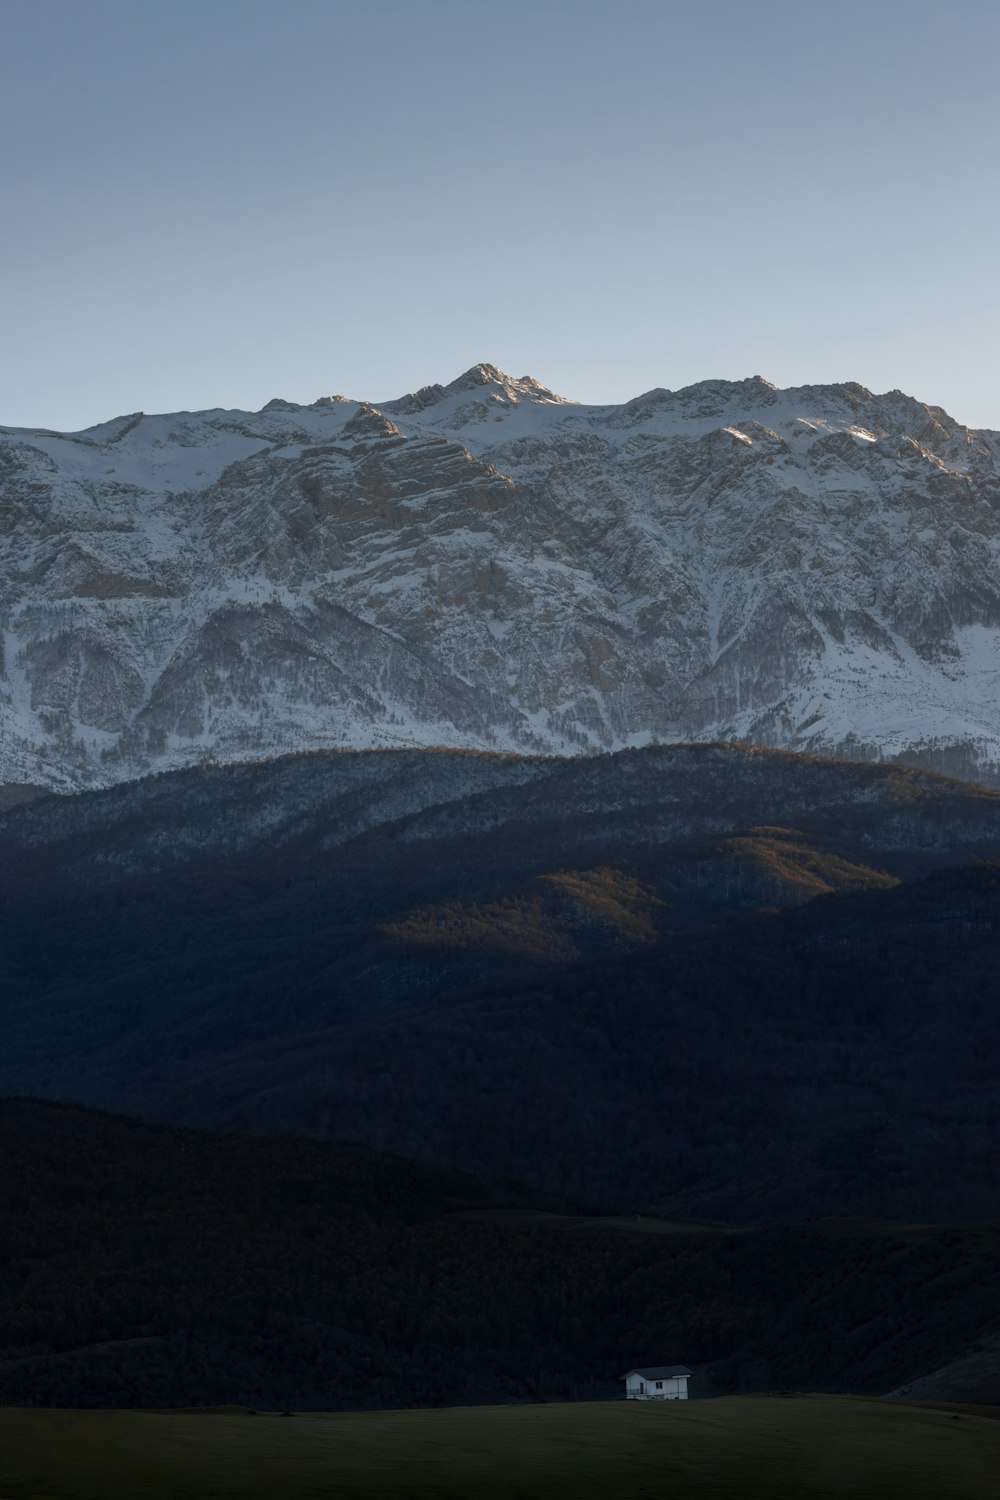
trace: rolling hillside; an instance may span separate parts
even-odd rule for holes
[[[533,1199],[522,1190],[435,1171],[360,1148],[306,1140],[179,1132],[76,1108],[3,1100],[0,1104],[0,1403],[114,1407],[240,1404],[269,1409],[348,1409],[615,1397],[621,1373],[635,1363],[682,1359],[695,1369],[693,1395],[777,1387],[882,1394],[955,1360],[1000,1321],[1000,1235],[996,1223],[936,1227],[844,1219],[750,1231],[720,1225],[587,1215]],[[1000,1400],[1000,1389],[980,1389],[980,1400]]]
[[[0,817],[0,1087],[194,1124],[353,1138],[482,1175],[522,1179],[540,1190],[619,1207],[759,1222],[852,1211],[919,1219],[972,1218],[994,1212],[1000,1139],[996,994],[997,874],[977,861],[1000,854],[1000,797],[921,772],[719,747],[683,747],[571,760],[402,752],[321,755],[166,776],[75,798],[43,798]]]

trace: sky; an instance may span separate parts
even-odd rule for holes
[[[459,0],[0,0],[0,423],[74,430],[124,412],[233,407],[256,409],[275,396],[306,402],[331,393],[382,401],[487,361],[587,402],[623,401],[649,388],[760,374],[780,385],[855,379],[877,391],[900,388],[972,425],[1000,428],[1000,88],[1000,7],[994,1],[692,0]]]

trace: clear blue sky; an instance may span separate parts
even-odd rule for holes
[[[878,390],[900,387],[972,424],[1000,427],[1000,6],[995,1],[713,0],[460,0],[0,0],[0,422],[74,428],[126,411],[261,405],[274,395],[305,401],[336,392],[382,400],[488,360],[582,400],[619,401],[648,388],[759,373],[778,383],[856,379]]]

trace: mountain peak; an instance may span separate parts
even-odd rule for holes
[[[1000,782],[1000,715],[994,681],[1000,642],[1000,441],[984,441],[917,399],[843,383],[776,389],[760,376],[651,391],[622,406],[563,403],[537,382],[484,363],[394,403],[270,404],[263,416],[231,409],[118,418],[86,434],[0,433],[9,536],[0,554],[0,593],[8,601],[0,692],[0,781],[84,787],[172,766],[330,745],[428,744],[566,754],[681,739],[741,739],[852,756],[919,756],[927,763]]]
[[[482,362],[472,366],[443,389],[449,394],[469,392],[489,386],[499,386],[507,397],[514,400],[529,398],[560,402],[565,400],[532,376],[512,377],[491,363]]]
[[[682,399],[696,399],[706,397],[727,400],[737,398],[744,400],[763,399],[769,403],[779,391],[779,387],[758,374],[741,380],[715,379],[706,379],[681,389],[675,394]]]
[[[511,377],[507,376],[499,367],[487,362],[481,362],[472,366],[450,384],[448,389],[457,390],[473,389],[477,387],[494,383],[504,385],[512,383]]]
[[[258,414],[262,414],[270,412],[284,412],[295,413],[301,411],[302,407],[298,404],[285,399],[276,397],[268,401],[260,410]]]
[[[513,377],[491,364],[481,363],[466,371],[446,388],[449,392],[468,391],[486,387],[498,387],[505,398],[515,403],[524,399],[554,403],[566,403],[566,398],[562,397],[532,376]]]
[[[384,404],[382,409],[397,415],[414,415],[455,397],[482,393],[488,399],[514,405],[526,400],[551,404],[571,404],[531,376],[512,377],[491,363],[481,362],[471,367],[446,385],[435,383]]]
[[[379,409],[366,403],[361,403],[354,415],[347,421],[342,430],[342,436],[359,439],[376,439],[401,436],[399,428]]]

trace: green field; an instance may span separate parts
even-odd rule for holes
[[[981,1500],[996,1492],[1000,1467],[1000,1422],[973,1413],[843,1397],[735,1397],[670,1405],[619,1402],[289,1416],[231,1413],[87,1412],[7,1409],[0,1412],[0,1497],[4,1500],[293,1500],[362,1497],[636,1497],[683,1496],[685,1500],[827,1500],[844,1496],[856,1500]]]

